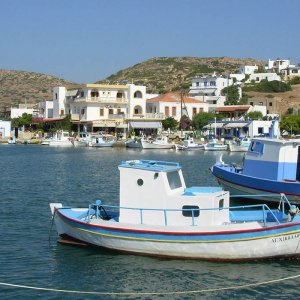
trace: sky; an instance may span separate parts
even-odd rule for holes
[[[29,71],[51,75],[78,83],[91,83],[104,79],[118,71],[155,57],[191,56],[196,57],[217,57],[226,56],[236,58],[252,58],[266,61],[270,59],[290,59],[293,64],[300,64],[300,0],[154,0],[0,0],[0,69]]]

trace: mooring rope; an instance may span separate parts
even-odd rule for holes
[[[0,286],[12,287],[19,288],[35,290],[54,292],[69,293],[79,294],[102,295],[128,296],[134,296],[134,295],[138,296],[161,295],[161,296],[166,295],[190,294],[198,294],[202,293],[215,292],[229,290],[234,290],[252,287],[260,286],[273,283],[299,278],[300,274],[297,275],[278,279],[266,281],[241,285],[225,287],[196,290],[181,291],[161,292],[110,292],[90,291],[86,291],[72,290],[62,289],[50,288],[30,286],[26,285],[22,285],[0,282]]]

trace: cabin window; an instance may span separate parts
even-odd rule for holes
[[[223,209],[224,205],[224,199],[220,199],[219,204],[219,210]]]
[[[260,142],[256,141],[252,141],[250,147],[250,152],[258,154],[263,154],[264,150],[264,144]]]
[[[137,182],[138,185],[141,186],[142,186],[144,182],[143,183],[143,179],[138,179]]]
[[[182,187],[182,185],[180,177],[178,171],[174,171],[172,172],[168,172],[167,175],[168,180],[169,184],[171,190]]]
[[[200,210],[198,206],[186,205],[185,204],[182,208],[182,215],[185,217],[199,217],[200,214]]]

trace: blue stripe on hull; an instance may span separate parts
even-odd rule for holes
[[[237,173],[233,172],[234,168],[232,167],[226,167],[215,165],[212,169],[213,175],[222,180],[236,185],[255,190],[276,194],[283,193],[287,195],[300,196],[300,182],[288,182],[268,180],[261,178],[246,176],[241,173]]]
[[[78,230],[87,232],[94,234],[115,238],[127,239],[145,241],[166,242],[193,243],[197,242],[199,243],[204,242],[208,243],[229,242],[236,242],[244,240],[250,240],[274,237],[280,235],[300,233],[300,223],[298,223],[279,225],[273,227],[248,230],[244,230],[217,232],[165,232],[141,230],[137,230],[118,228],[114,228],[106,226],[93,225],[68,218],[59,212],[58,213],[58,217],[68,225]]]

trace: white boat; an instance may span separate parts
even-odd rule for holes
[[[112,147],[116,142],[115,136],[107,134],[102,134],[100,135],[96,135],[92,136],[90,142],[89,140],[88,146],[93,147]]]
[[[204,149],[207,151],[224,151],[228,149],[228,146],[229,145],[218,142],[216,139],[211,139],[207,144],[204,144]]]
[[[72,147],[76,146],[77,144],[77,142],[74,137],[70,136],[69,132],[67,131],[60,130],[55,133],[53,137],[49,137],[41,141],[41,145],[53,146]]]
[[[175,144],[176,151],[177,150],[204,150],[204,145],[202,144],[195,143],[193,137],[189,137],[185,139],[184,139],[182,143],[183,144]]]
[[[131,140],[127,140],[125,143],[125,146],[128,148],[142,148],[142,144],[140,139],[129,139]]]
[[[243,138],[243,139],[229,143],[228,145],[231,152],[246,152],[248,149],[251,143],[251,139],[249,138]]]
[[[141,140],[143,150],[144,149],[171,149],[175,147],[175,144],[168,141],[168,137],[167,136],[163,136],[161,137],[157,137],[156,139],[152,140],[153,139],[145,140]]]
[[[116,250],[138,254],[186,258],[193,258],[213,260],[249,260],[275,257],[296,256],[300,255],[300,220],[299,209],[289,203],[285,197],[281,194],[281,205],[279,209],[271,210],[266,204],[237,207],[229,207],[229,191],[224,191],[219,187],[186,187],[181,168],[178,163],[144,160],[124,161],[119,165],[120,175],[120,193],[119,206],[111,206],[104,204],[101,200],[97,200],[84,208],[71,208],[60,203],[51,203],[50,205],[55,225],[59,236],[69,242],[90,244]]]
[[[295,203],[300,204],[300,140],[287,140],[271,138],[253,138],[243,160],[243,164],[226,164],[221,160],[212,167],[212,172],[222,186],[233,194],[241,194],[252,195],[256,199],[274,201],[278,201],[278,198],[268,197],[267,199],[264,195],[284,193],[290,201]]]

